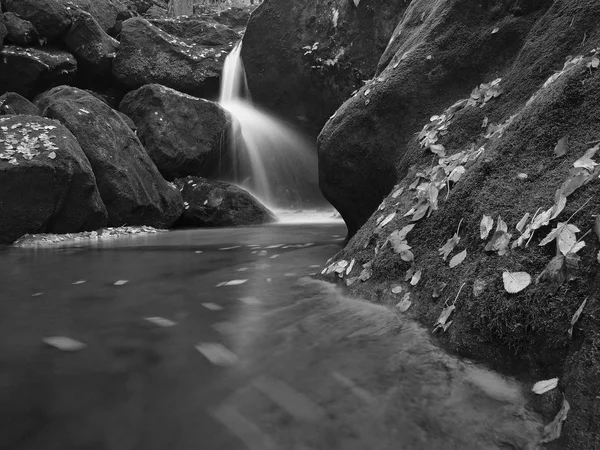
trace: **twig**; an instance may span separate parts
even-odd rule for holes
[[[588,204],[592,199],[593,198],[589,198],[580,208],[573,213],[567,221],[566,223],[569,223],[572,218]]]
[[[585,145],[595,145],[600,143],[600,138],[589,142],[586,142]]]
[[[456,233],[457,236],[459,233],[460,228],[463,220],[465,219],[463,218],[461,218],[461,222],[460,220]]]
[[[462,290],[466,283],[467,282],[464,282],[459,289],[459,290],[452,304],[453,305],[455,304]],[[446,306],[447,306],[447,301],[445,302]]]

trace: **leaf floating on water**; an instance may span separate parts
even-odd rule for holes
[[[493,227],[494,220],[490,216],[484,215],[481,222],[480,227],[481,239],[486,239],[491,231]]]
[[[575,324],[577,323],[585,307],[587,302],[587,298],[586,298],[574,314],[571,320],[571,324],[568,333],[571,338],[572,336]]]
[[[128,283],[128,280],[119,280],[114,283],[115,286],[122,286]]]
[[[563,422],[567,419],[567,416],[570,409],[569,404],[563,395],[563,403],[561,409],[551,423],[544,427],[543,437],[539,443],[548,443],[558,439],[561,435]]]
[[[394,212],[390,214],[378,225],[382,228],[386,225],[390,223],[395,217],[396,216],[396,212]]]
[[[516,229],[521,233],[523,233],[523,230],[525,226],[526,225],[530,215],[529,213],[526,213],[516,226]]]
[[[433,298],[438,298],[442,295],[441,294],[447,285],[447,283],[443,282],[438,282],[435,286],[432,295]]]
[[[403,289],[402,286],[399,285],[392,288],[391,291],[393,294],[397,294],[401,293]]]
[[[540,395],[555,389],[558,385],[559,378],[552,378],[552,379],[540,381],[534,384],[532,391],[536,394]]]
[[[564,136],[564,137],[560,139],[555,147],[554,152],[555,157],[558,158],[566,155],[568,148],[568,136]]]
[[[56,336],[54,337],[43,338],[43,342],[48,345],[58,349],[62,351],[70,352],[79,351],[87,347],[87,345],[81,342],[68,337],[62,336]]]
[[[512,293],[517,293],[523,290],[530,285],[531,281],[531,277],[528,273],[524,272],[512,272],[504,271],[503,276],[504,287],[507,292]]]
[[[171,327],[177,325],[176,322],[170,320],[162,317],[146,317],[145,320],[161,327]]]
[[[224,286],[235,286],[243,284],[247,282],[249,280],[245,279],[237,279],[235,280],[230,280],[219,285]]]
[[[200,343],[194,347],[201,353],[212,363],[219,366],[229,366],[235,364],[238,358],[235,354],[226,348],[222,344],[216,343]]]
[[[465,259],[467,255],[467,251],[466,249],[454,256],[450,261],[449,266],[451,269],[457,266],[462,263]]]
[[[419,270],[412,276],[410,283],[412,286],[416,286],[419,282],[421,278],[422,272],[423,271]]]
[[[410,300],[410,293],[406,293],[402,299],[396,306],[401,313],[405,312],[411,307],[412,303]]]

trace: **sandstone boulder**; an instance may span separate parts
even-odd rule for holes
[[[197,176],[210,176],[215,170],[221,148],[226,143],[231,123],[230,116],[216,103],[206,100],[196,98],[157,84],[150,84],[130,93],[121,101],[120,110],[131,118],[136,125],[139,139],[163,176],[168,180],[192,175]]]
[[[69,86],[60,86],[41,95],[36,102],[45,116],[59,120],[76,136],[93,169],[100,194],[108,212],[108,222],[109,226],[134,225],[148,225],[158,228],[168,228],[180,217],[183,208],[180,194],[174,187],[163,179],[134,133],[114,110],[87,92]]]
[[[43,91],[58,85],[71,82],[75,77],[77,70],[77,60],[69,53],[64,51],[45,47],[41,48],[26,48],[13,45],[6,45],[0,52],[0,94],[10,91],[16,92],[26,97],[30,98]]]
[[[6,40],[12,43],[23,46],[28,46],[36,44],[39,40],[39,36],[34,26],[28,21],[22,19],[12,12],[4,13],[4,20],[7,31],[7,35]]]
[[[39,108],[28,100],[17,93],[9,92],[1,96],[0,97],[0,115],[18,115],[39,116],[40,114]]]
[[[2,116],[0,120],[0,244],[10,244],[26,233],[63,233],[95,230],[106,225],[107,215],[96,185],[96,181],[89,162],[75,138],[65,127],[54,121],[45,118],[32,116]]]
[[[226,227],[256,225],[274,222],[277,220],[273,213],[248,192],[232,184],[209,180],[199,177],[187,177],[182,179],[178,179],[174,182],[181,192],[184,200],[185,210],[177,225],[189,227]]]
[[[40,37],[51,41],[61,37],[65,34],[71,25],[71,10],[59,0],[4,0],[4,6],[5,10],[16,14],[22,19],[30,22],[36,29]]]
[[[202,97],[216,96],[218,89],[218,82],[223,62],[230,47],[211,47],[189,44],[161,30],[144,19],[140,18],[133,18],[124,22],[120,41],[120,46],[113,64],[113,74],[122,83],[133,90],[145,84],[155,83],[164,85],[185,93]]]

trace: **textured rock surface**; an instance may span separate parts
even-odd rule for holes
[[[12,12],[4,13],[4,20],[7,31],[7,41],[17,45],[26,46],[35,44],[38,42],[39,36],[34,26],[28,21],[22,19]]]
[[[105,226],[107,218],[106,210],[101,200],[90,164],[74,136],[63,126],[56,122],[45,118],[32,116],[2,116],[0,120],[0,244],[10,244],[26,233],[62,233],[92,230]]]
[[[213,20],[207,19],[200,19],[196,17],[180,17],[172,19],[156,19],[148,21],[153,25],[170,34],[184,41],[189,44],[196,44],[208,46],[227,46],[231,44],[235,44],[241,37],[234,29]]]
[[[28,100],[17,93],[9,92],[1,96],[0,97],[0,115],[25,115],[36,116],[40,115],[39,108]]]
[[[3,3],[5,11],[16,13],[21,19],[31,22],[37,31],[40,37],[50,40],[54,40],[63,36],[71,25],[71,13],[67,6],[63,4],[60,0],[5,0]]]
[[[134,225],[148,225],[158,228],[168,228],[180,217],[183,208],[180,194],[174,187],[163,179],[133,132],[121,118],[118,113],[87,92],[69,86],[61,86],[44,93],[36,102],[45,116],[59,120],[76,136],[93,169],[100,194],[108,212],[108,222],[109,226]]]

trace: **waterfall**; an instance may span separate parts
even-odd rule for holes
[[[219,104],[233,117],[231,139],[222,159],[221,166],[221,177],[246,189],[268,206],[274,209],[300,208],[324,203],[318,188],[317,159],[315,145],[283,122],[256,107],[251,101],[242,60],[240,42],[234,48],[225,60],[222,76]]]

